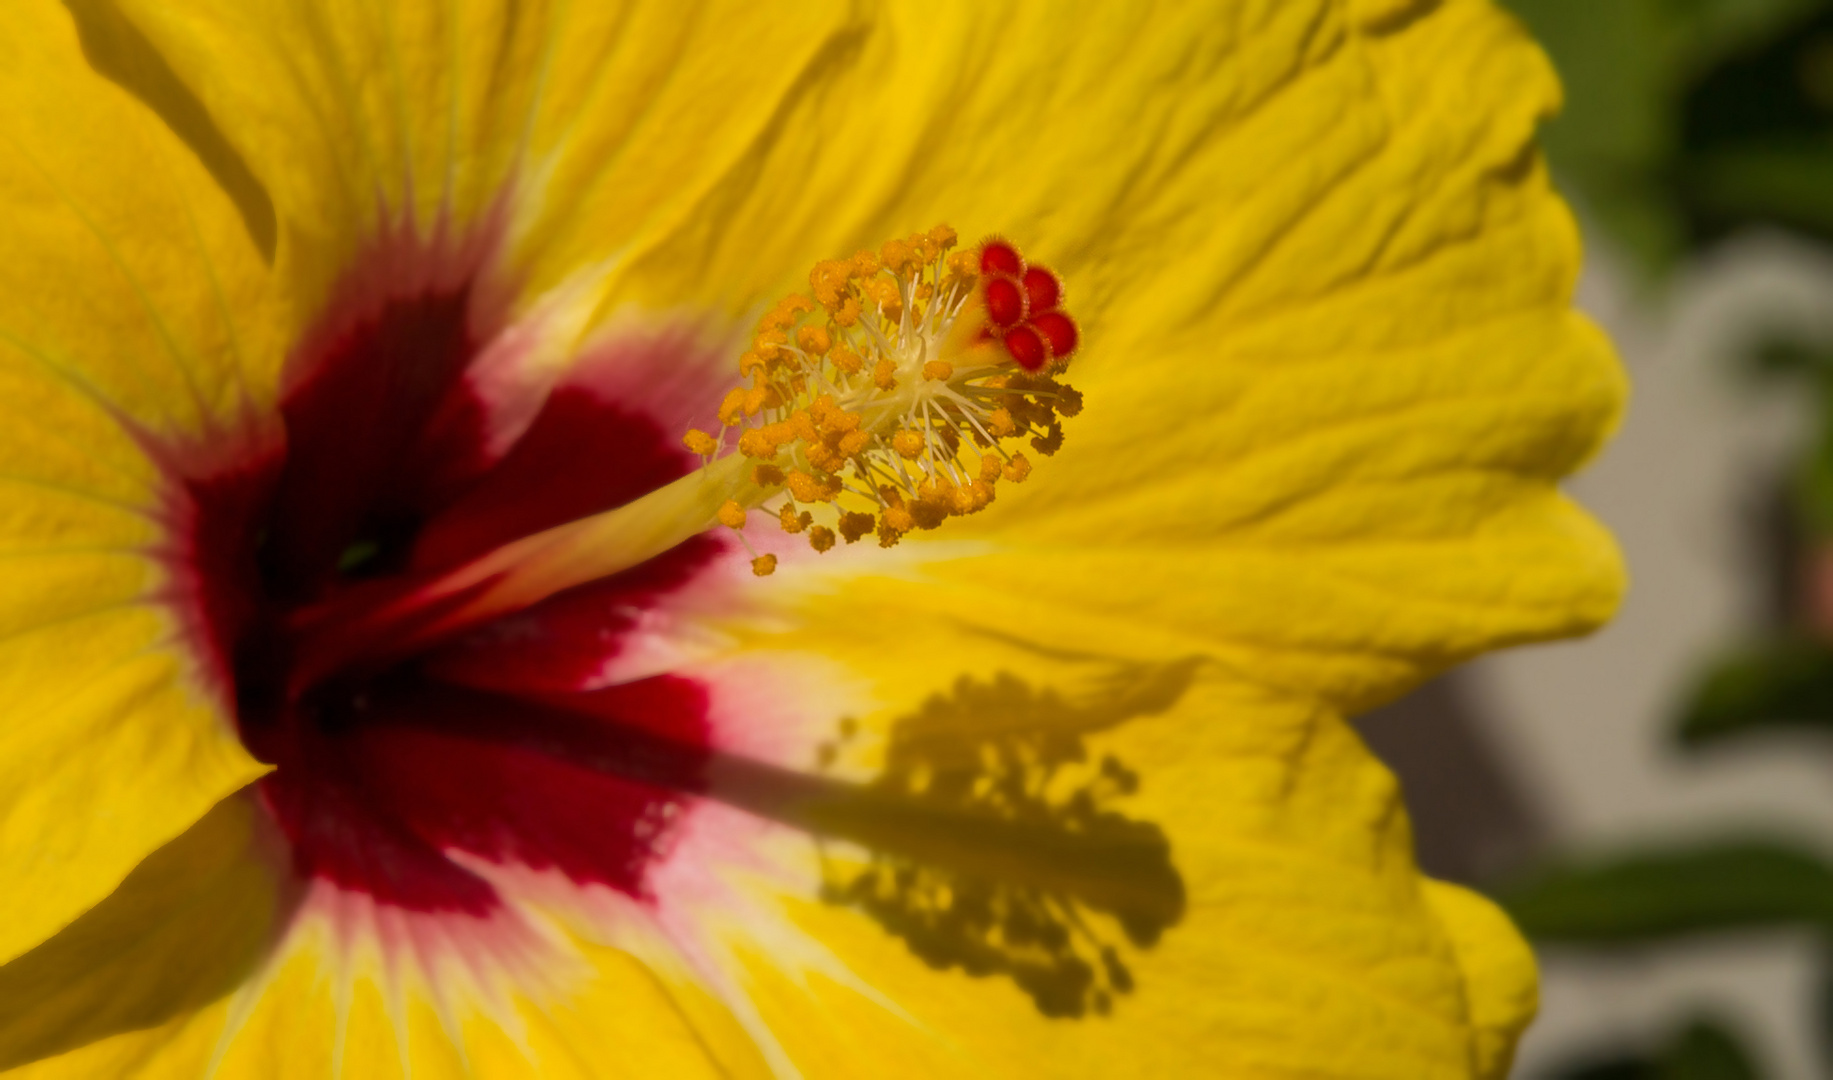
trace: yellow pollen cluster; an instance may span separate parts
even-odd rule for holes
[[[955,250],[955,230],[940,226],[847,258],[819,262],[808,275],[812,294],[791,294],[768,310],[737,366],[748,383],[729,392],[719,407],[717,434],[690,429],[683,443],[710,463],[730,446],[727,428],[736,436],[736,452],[754,461],[749,477],[762,493],[755,505],[782,498],[772,514],[786,533],[804,534],[817,553],[873,535],[887,548],[913,529],[933,529],[949,517],[975,513],[993,502],[998,481],[1022,482],[1032,469],[1030,460],[1002,444],[1027,437],[1033,450],[1049,456],[1063,443],[1061,420],[1080,411],[1081,395],[1056,379],[1062,363],[1032,374],[1021,369],[996,339],[982,332],[986,317],[977,287],[979,254]],[[718,521],[743,535],[748,507],[731,500],[718,511]],[[765,554],[752,562],[759,576],[773,572],[777,559]]]

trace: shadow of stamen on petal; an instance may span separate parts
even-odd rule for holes
[[[1106,1014],[1136,983],[1124,950],[1151,948],[1184,912],[1185,892],[1166,835],[1156,824],[1127,817],[1117,807],[1139,788],[1140,778],[1113,755],[1092,756],[1087,736],[1170,707],[1188,687],[1195,663],[1158,666],[1128,665],[1078,700],[1003,673],[987,682],[964,678],[891,727],[883,773],[841,800],[805,810],[823,847],[825,900],[855,908],[875,918],[932,968],[1011,978],[1050,1017]]]

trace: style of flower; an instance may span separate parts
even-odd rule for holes
[[[1578,244],[1531,142],[1557,84],[1518,26],[1480,0],[1242,0],[1200,6],[963,4],[659,5],[488,0],[25,0],[0,41],[0,403],[0,883],[0,1064],[30,1076],[1186,1075],[1500,1077],[1535,1000],[1531,956],[1483,900],[1418,874],[1397,789],[1342,719],[1482,649],[1591,628],[1612,610],[1622,577],[1609,539],[1555,488],[1609,431],[1623,391],[1606,341],[1568,306]]]

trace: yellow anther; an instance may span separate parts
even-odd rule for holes
[[[879,257],[883,267],[895,273],[907,272],[909,265],[918,261],[918,255],[907,241],[893,239],[885,242],[880,248]]]
[[[825,501],[831,497],[827,486],[810,474],[799,470],[788,472],[786,483],[792,498],[800,502],[814,502]]]
[[[840,452],[823,441],[810,443],[803,450],[814,468],[831,473],[836,472],[845,466],[847,455]]]
[[[720,524],[743,529],[747,513],[779,493],[789,496],[771,514],[787,533],[805,534],[816,553],[875,534],[888,547],[910,531],[936,528],[950,518],[978,512],[994,502],[998,481],[1022,482],[1032,467],[1007,441],[1030,437],[1035,452],[1051,453],[1062,443],[1062,418],[1079,412],[1082,397],[1055,378],[1061,365],[1026,373],[998,340],[982,332],[985,313],[977,293],[980,251],[955,251],[955,231],[940,225],[850,257],[817,262],[808,274],[809,293],[788,295],[765,311],[739,365],[747,384],[726,394],[718,408],[719,423],[739,429],[732,443],[698,428],[685,433],[683,443],[708,460],[732,447],[750,461],[739,468],[710,468],[706,476],[732,485],[733,496],[716,513]],[[761,575],[777,561],[765,555],[753,563]]]
[[[827,260],[817,263],[810,273],[809,280],[817,301],[831,312],[844,302],[846,289],[850,279],[854,274],[851,264],[843,260]]]
[[[876,278],[861,284],[861,290],[867,299],[884,311],[887,317],[892,317],[901,311],[902,303],[901,295],[895,282],[882,278]]]
[[[921,457],[926,447],[926,441],[921,433],[905,427],[894,434],[891,441],[893,449],[906,460],[914,460]]]
[[[837,527],[840,534],[850,545],[873,531],[876,521],[872,514],[860,512],[843,512],[838,520]]]
[[[910,504],[911,513],[918,527],[927,530],[939,527],[953,511],[952,500],[946,501],[920,500]]]
[[[761,577],[769,576],[775,571],[778,560],[776,554],[764,554],[753,559],[751,564],[754,575]]]
[[[786,328],[771,328],[760,332],[753,338],[753,349],[767,364],[779,357],[782,347],[788,343]]]
[[[798,346],[815,357],[825,355],[831,347],[832,343],[831,337],[826,329],[816,326],[804,326],[798,330],[796,338]]]
[[[779,522],[783,531],[793,534],[801,532],[813,522],[812,514],[805,511],[798,513],[793,504],[786,503],[779,511]]]
[[[753,428],[743,432],[739,439],[738,448],[741,453],[748,457],[760,459],[773,459],[778,451],[778,442],[771,438],[767,429]]]
[[[735,388],[727,393],[716,412],[719,420],[724,426],[735,426],[742,420],[744,403],[747,392],[744,388]]]

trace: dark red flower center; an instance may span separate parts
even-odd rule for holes
[[[386,583],[451,568],[522,536],[624,504],[699,465],[640,401],[619,400],[592,382],[590,357],[553,387],[518,434],[505,440],[478,372],[491,320],[471,275],[463,283],[348,287],[290,362],[289,386],[280,403],[285,445],[183,481],[202,641],[251,753],[274,766],[258,793],[289,841],[296,873],[412,910],[487,913],[500,901],[474,860],[548,870],[643,897],[645,869],[661,852],[680,801],[696,789],[708,736],[704,688],[674,675],[601,686],[593,677],[624,647],[640,613],[702,573],[726,541],[703,536],[625,572],[568,590],[521,612],[420,644],[410,655],[356,654],[323,671],[301,668],[300,615],[328,604],[360,607]],[[681,346],[663,337],[633,346],[655,370],[666,370]]]

